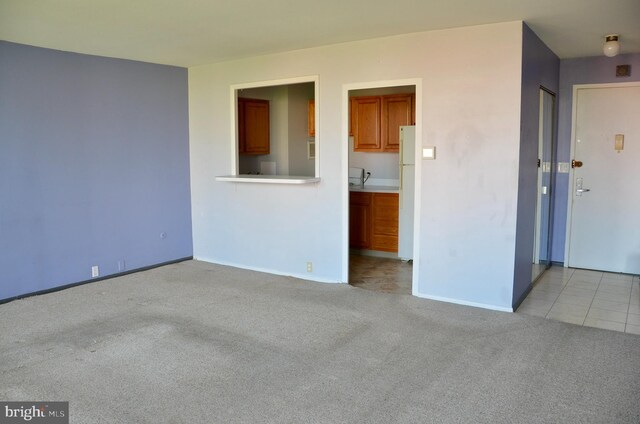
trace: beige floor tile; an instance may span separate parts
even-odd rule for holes
[[[631,294],[631,287],[626,287],[611,285],[604,284],[600,284],[597,291],[599,292],[603,292],[615,294],[625,295],[630,296]]]
[[[612,302],[604,300],[594,298],[593,302],[592,302],[591,306],[597,308],[602,309],[619,312],[628,312],[629,305],[625,302]]]
[[[556,275],[569,276],[569,277],[573,274],[575,270],[573,268],[569,268],[558,266],[553,266],[547,270],[545,274],[546,275]]]
[[[624,303],[625,302],[629,302],[629,296],[627,295],[622,295],[613,293],[603,292],[597,292],[595,296],[595,299],[607,300],[607,301]]]
[[[613,280],[608,280],[602,279],[600,283],[601,287],[602,285],[611,286],[626,287],[631,288],[633,284],[633,283],[629,281]]]
[[[552,307],[548,313],[565,313],[573,315],[585,317],[589,309],[589,305],[582,305],[559,303],[556,302]]]
[[[602,309],[591,307],[587,314],[587,318],[609,321],[625,323],[627,318],[627,314],[623,312],[619,312]]]
[[[640,326],[633,325],[629,324],[627,324],[625,328],[625,332],[627,333],[640,335]]]
[[[541,308],[529,305],[521,305],[517,310],[516,312],[534,316],[545,317],[549,311],[549,308],[547,308],[541,307]]]
[[[548,284],[550,283],[545,282],[544,283],[540,283],[535,285],[533,289],[535,291],[541,291],[546,292],[555,293],[559,294],[564,289],[564,285]]]
[[[580,275],[575,275],[575,274],[570,278],[569,282],[586,282],[599,283],[601,280],[601,278],[596,276]]]
[[[594,291],[598,289],[599,285],[599,283],[595,282],[577,281],[571,280],[567,283],[566,287],[578,288],[581,289]]]
[[[560,285],[564,285],[569,279],[568,277],[566,278],[562,276],[549,276],[545,274],[536,281],[536,283],[548,283]]]
[[[567,295],[578,297],[590,298],[591,299],[595,296],[596,292],[596,290],[592,290],[588,289],[572,287],[566,286],[562,292],[562,294]]]
[[[531,292],[527,297],[527,299],[535,300],[540,301],[555,301],[559,295],[558,293],[549,292],[543,291],[538,291],[534,289]]]
[[[604,272],[602,276],[603,281],[604,280],[610,280],[627,281],[631,282],[633,279],[633,275],[628,274],[624,274],[610,273]]]
[[[627,317],[627,324],[635,325],[640,326],[640,314],[635,314],[629,313]]]
[[[528,307],[536,309],[545,309],[548,311],[553,306],[554,300],[539,299],[533,298],[529,296],[521,303],[520,307]]]
[[[573,275],[586,276],[595,276],[602,277],[603,273],[602,271],[589,270],[585,269],[575,269]]]
[[[563,304],[569,304],[587,306],[587,307],[591,305],[593,299],[590,297],[576,296],[568,294],[560,294],[556,300],[556,303]]]
[[[629,304],[628,308],[628,312],[634,314],[640,314],[640,305],[638,304]]]
[[[550,313],[545,317],[548,319],[565,322],[578,325],[582,325],[584,321],[585,316],[577,315],[562,312]]]
[[[591,318],[587,317],[584,322],[583,326],[593,327],[602,329],[618,331],[623,332],[625,331],[625,324],[623,323],[609,321],[598,319]]]

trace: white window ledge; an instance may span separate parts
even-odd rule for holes
[[[254,183],[277,184],[310,184],[320,182],[320,177],[291,176],[275,175],[228,175],[226,176],[219,176],[215,177],[216,181],[236,182],[243,183]]]

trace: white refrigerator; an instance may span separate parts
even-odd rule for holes
[[[413,260],[414,197],[415,189],[415,126],[400,126],[400,151],[399,158],[400,162],[399,167],[400,176],[399,193],[399,225],[398,256],[404,260]]]

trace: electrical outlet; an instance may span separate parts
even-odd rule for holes
[[[91,274],[92,278],[98,277],[99,275],[99,267],[96,265],[91,267]]]
[[[311,273],[313,270],[313,266],[312,262],[307,262],[307,272]]]

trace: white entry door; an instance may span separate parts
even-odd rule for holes
[[[579,86],[574,92],[575,111],[574,132],[574,159],[583,165],[573,169],[573,184],[570,196],[572,203],[570,220],[568,266],[573,267],[634,274],[640,274],[640,85],[619,84],[603,86]]]

